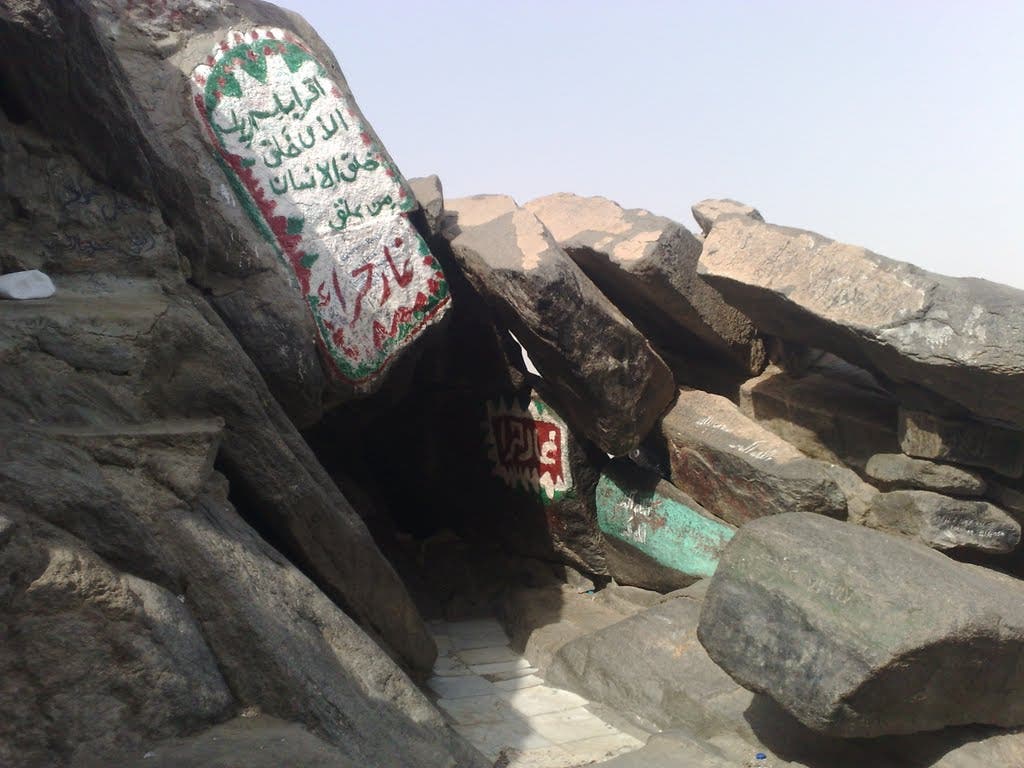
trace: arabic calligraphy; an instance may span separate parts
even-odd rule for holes
[[[550,407],[540,399],[532,398],[524,407],[514,398],[508,403],[503,398],[486,403],[487,418],[484,425],[487,431],[488,454],[492,464],[492,474],[501,478],[511,487],[517,487],[538,494],[544,502],[556,501],[564,496],[572,487],[568,448],[568,431],[566,425]]]
[[[350,98],[300,39],[280,28],[232,31],[192,73],[196,111],[231,187],[256,226],[290,268],[314,317],[328,364],[339,377],[361,391],[370,391],[389,362],[419,333],[445,312],[450,298],[444,273],[405,215],[416,205],[407,185],[360,116]]]

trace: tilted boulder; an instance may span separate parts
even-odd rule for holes
[[[754,207],[730,199],[706,199],[691,206],[692,215],[706,237],[718,220],[733,216],[747,217],[755,221],[764,222],[762,214]]]
[[[1018,478],[1024,474],[1024,431],[1008,430],[972,420],[944,418],[927,412],[902,408],[899,412],[899,434],[901,451],[910,456],[952,462],[991,469],[1006,476]]]
[[[847,515],[846,497],[824,463],[807,457],[786,441],[744,416],[735,405],[723,397],[696,390],[682,389],[674,406],[662,421],[658,440],[663,442],[671,465],[671,481],[711,513],[733,525],[740,526],[758,517],[802,510],[845,519]]]
[[[744,687],[767,694],[812,730],[843,737],[868,737],[938,729],[949,725],[983,723],[1009,727],[1024,724],[1024,584],[1010,577],[953,560],[916,544],[887,534],[809,514],[794,513],[762,519],[744,526],[727,547],[708,589],[698,628],[699,639],[714,660]]]
[[[886,490],[911,489],[920,489],[961,496],[983,496],[987,489],[987,482],[980,473],[962,467],[914,458],[901,454],[877,454],[871,457],[866,466],[865,472],[875,485]]]
[[[641,334],[568,257],[536,217],[505,196],[479,196],[446,201],[445,234],[460,268],[479,294],[486,299],[502,324],[516,335],[550,387],[557,392],[565,419],[609,454],[622,455],[637,446],[670,402],[675,390],[671,373]]]
[[[811,232],[761,223],[743,216],[721,219],[708,234],[697,271],[732,304],[748,315],[762,332],[830,351],[857,365],[879,372],[895,382],[912,382],[962,406],[981,417],[1024,429],[1024,400],[1019,396],[1024,384],[1024,346],[1020,342],[1024,321],[1024,291],[978,279],[944,277]]]
[[[603,197],[584,197],[563,193],[537,198],[524,206],[541,220],[559,244],[583,270],[648,337],[657,347],[669,349],[684,362],[678,375],[683,375],[694,359],[710,354],[745,375],[760,373],[765,363],[764,343],[747,317],[724,301],[719,293],[697,277],[696,268],[702,244],[681,224],[641,209],[625,209]]]

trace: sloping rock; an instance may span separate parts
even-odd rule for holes
[[[706,199],[690,207],[695,220],[705,236],[707,236],[717,221],[727,217],[738,216],[748,218],[754,221],[764,222],[763,217],[759,211],[751,206],[729,199]]]
[[[665,591],[680,588],[713,574],[721,551],[732,536],[735,529],[712,515],[670,483],[624,459],[615,461],[603,471],[596,488],[596,502],[598,521],[608,543],[609,572],[618,583]]]
[[[877,494],[862,524],[872,527],[913,536],[930,547],[941,550],[961,548],[996,554],[1004,554],[1014,551],[1020,544],[1021,524],[1001,509],[987,502],[959,499],[924,490],[904,490]]]
[[[749,419],[725,398],[696,390],[682,389],[674,407],[663,419],[659,438],[664,441],[671,464],[671,481],[711,513],[736,527],[759,517],[795,511],[803,511],[843,518],[848,514],[846,498],[822,462],[808,458],[790,444]]]
[[[1024,432],[1004,429],[980,422],[958,419],[949,419],[925,412],[901,408],[899,414],[899,428],[900,446],[903,452],[910,456],[946,461],[991,469],[1001,474],[1018,479],[1024,472]]]
[[[700,640],[712,658],[743,686],[769,695],[811,729],[827,734],[846,737],[909,733],[958,724],[985,723],[1009,727],[1024,723],[1024,586],[1017,580],[978,567],[960,564],[911,542],[815,515],[795,513],[756,521],[741,529],[726,550],[707,593],[698,630]]]
[[[75,537],[13,507],[0,508],[6,534],[0,548],[0,621],[4,639],[0,646],[0,763],[31,768],[53,765],[55,760],[77,764],[101,764],[109,755],[222,718],[230,714],[235,702],[196,620],[174,594],[151,582],[112,568]]]
[[[771,365],[761,376],[747,381],[740,388],[739,406],[743,414],[789,442],[810,457],[824,461],[863,467],[872,454],[896,451],[898,444],[896,426],[898,405],[895,400],[877,389],[863,386],[855,379],[813,372],[798,377]]]
[[[559,247],[535,215],[517,206],[511,198],[500,196],[479,196],[446,201],[445,233],[458,264],[478,293],[486,299],[502,324],[517,336],[549,386],[556,392],[566,420],[608,453],[620,455],[635,447],[648,432],[674,396],[672,374],[639,332],[611,303]]]
[[[837,243],[814,233],[771,225],[738,216],[720,219],[706,239],[698,271],[725,299],[748,315],[762,332],[833,352],[847,360],[899,382],[913,382],[963,406],[981,417],[1024,429],[1024,403],[1019,396],[1024,378],[1024,347],[1019,343],[1024,331],[1024,292],[978,279],[942,277],[857,247]]]
[[[948,464],[939,464],[931,461],[916,459],[900,454],[887,453],[873,455],[866,465],[866,474],[878,486],[886,490],[911,489],[919,489],[961,496],[983,496],[987,488],[986,480],[980,473]]]
[[[437,174],[424,177],[409,179],[409,186],[425,218],[427,228],[431,236],[434,237],[439,236],[444,215],[444,200],[442,184]]]
[[[696,267],[702,244],[681,224],[641,209],[624,209],[608,199],[561,193],[527,202],[525,208],[537,216],[565,251],[657,347],[664,347],[686,360],[710,351],[744,374],[758,374],[765,364],[764,346],[751,321],[723,300],[720,294],[696,276]]]

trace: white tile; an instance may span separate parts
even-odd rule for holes
[[[500,690],[505,691],[513,691],[525,688],[541,685],[544,683],[543,679],[534,674],[529,674],[520,677],[516,677],[506,680],[493,682],[494,686]]]
[[[458,649],[456,652],[460,659],[469,665],[485,664],[521,660],[521,657],[506,644],[470,649]]]
[[[448,716],[453,721],[461,725],[473,725],[519,719],[517,715],[503,698],[495,695],[488,695],[451,699],[443,698],[438,700],[437,704]]]
[[[433,638],[437,647],[438,655],[447,655],[451,648],[451,643],[450,638],[446,635],[434,635]]]
[[[572,755],[577,762],[606,760],[623,753],[636,750],[643,746],[643,742],[625,733],[619,732],[614,734],[586,738],[581,740],[564,743],[562,747]]]
[[[506,681],[516,678],[539,674],[539,670],[534,667],[527,666],[507,672],[489,673],[484,676],[493,682]]]
[[[452,699],[493,694],[497,692],[492,683],[476,675],[433,677],[427,680],[426,685],[443,699]]]
[[[439,656],[435,661],[433,668],[433,672],[434,676],[443,677],[474,674],[473,671],[456,657],[445,657]]]
[[[496,674],[523,670],[531,668],[529,662],[524,659],[516,659],[514,660],[504,661],[493,663],[475,664],[471,666],[472,671],[477,674],[484,675]]]
[[[536,731],[553,742],[559,744],[600,736],[610,736],[619,732],[583,707],[538,715],[528,718],[529,725]]]
[[[532,730],[524,721],[516,719],[507,721],[474,725],[453,725],[454,729],[474,746],[490,758],[496,758],[502,749],[528,750],[553,746],[550,741]]]
[[[450,639],[452,648],[458,651],[469,649],[478,649],[492,647],[498,647],[508,645],[509,639],[502,630],[450,635]]]
[[[585,699],[573,693],[543,685],[539,685],[501,693],[516,710],[527,716],[537,715],[580,707],[588,703]]]
[[[556,745],[554,746],[508,753],[509,759],[508,768],[568,768],[579,765],[579,760],[563,748]]]
[[[492,618],[474,619],[451,622],[447,622],[447,631],[449,635],[479,634],[484,632],[497,631],[504,634],[503,628],[497,620]]]

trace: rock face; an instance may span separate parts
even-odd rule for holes
[[[671,465],[671,482],[691,496],[708,511],[731,524],[739,526],[759,517],[802,510],[844,519],[847,514],[847,500],[823,463],[806,457],[791,445],[744,416],[725,398],[696,390],[682,389],[675,405],[662,421],[660,438],[664,441]]]
[[[897,402],[878,389],[865,387],[850,377],[831,375],[816,371],[796,376],[771,365],[761,376],[747,381],[740,388],[740,408],[743,414],[787,441],[811,458],[863,468],[870,456],[880,452],[892,452],[898,449],[896,426]]]
[[[760,212],[751,206],[729,199],[707,199],[691,206],[691,211],[698,225],[705,236],[709,234],[712,228],[718,220],[734,216],[749,218],[754,221],[763,222],[764,220]]]
[[[596,488],[596,507],[599,524],[608,541],[609,572],[618,583],[666,591],[682,587],[713,574],[721,551],[732,536],[735,529],[712,515],[670,483],[626,460],[617,460],[604,470]]]
[[[929,413],[907,409],[900,409],[899,418],[900,445],[903,452],[911,456],[953,462],[992,469],[1001,474],[1015,478],[1024,474],[1024,432],[1007,430],[978,422],[944,418]]]
[[[1020,543],[1021,524],[1001,509],[986,502],[953,498],[929,491],[917,490],[904,490],[879,494],[872,500],[870,511],[863,522],[872,527],[914,536],[930,547],[941,550],[963,548],[995,554],[1004,554],[1014,551]]]
[[[1014,579],[972,566],[959,564],[939,554],[882,533],[808,514],[791,514],[762,519],[742,528],[727,548],[709,588],[701,614],[698,637],[713,659],[743,686],[769,695],[807,726],[822,733],[846,737],[909,733],[957,724],[988,723],[1009,727],[1024,723],[1024,607],[1024,586]]]
[[[877,485],[886,490],[909,489],[920,489],[961,496],[983,496],[987,488],[986,480],[980,473],[956,466],[918,459],[914,459],[901,454],[875,454],[866,464],[866,475]]]
[[[641,209],[626,210],[606,198],[556,194],[534,200],[524,206],[541,220],[559,244],[657,347],[667,349],[684,360],[712,353],[727,360],[732,367],[747,375],[760,373],[765,363],[764,345],[750,321],[695,275],[701,243],[681,224]]]
[[[745,312],[762,332],[833,352],[850,362],[881,373],[893,381],[915,383],[963,406],[981,417],[1024,429],[1024,403],[1019,396],[1024,378],[1024,349],[1019,341],[1024,331],[1024,292],[981,280],[948,278],[852,246],[840,244],[810,232],[765,224],[742,216],[720,219],[706,238],[698,272],[731,303]]]
[[[479,196],[446,202],[445,232],[458,264],[478,293],[486,299],[504,327],[510,329],[521,342],[549,386],[557,392],[566,419],[608,453],[621,455],[636,447],[668,405],[674,392],[672,374],[636,329],[562,251],[538,219],[506,196]]]

